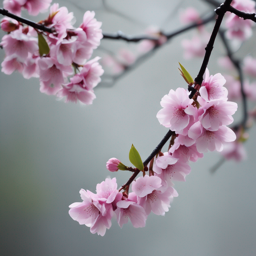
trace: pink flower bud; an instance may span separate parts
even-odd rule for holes
[[[119,163],[121,163],[120,160],[119,160],[115,158],[112,158],[108,160],[106,164],[106,167],[109,171],[114,172],[118,171],[119,168],[118,167]]]
[[[2,19],[1,24],[1,29],[6,32],[11,32],[19,28],[19,25],[17,21],[7,18],[3,18],[5,19]]]

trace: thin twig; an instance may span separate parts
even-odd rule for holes
[[[214,44],[215,40],[217,35],[224,16],[226,12],[232,1],[233,0],[226,0],[223,5],[222,3],[215,11],[216,12],[218,16],[209,41],[205,49],[206,50],[204,58],[199,72],[196,78],[195,79],[195,87],[198,86],[200,87],[202,83],[203,79],[203,76],[207,67],[211,54]],[[189,98],[193,98],[197,91],[193,88],[191,88],[192,90],[190,94]]]
[[[8,17],[12,18],[20,22],[28,25],[34,28],[45,32],[52,33],[54,32],[53,29],[40,24],[36,23],[32,21],[18,16],[11,13],[5,9],[1,8],[0,9],[0,14],[1,14]]]

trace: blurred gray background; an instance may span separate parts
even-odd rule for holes
[[[188,69],[192,76],[196,76],[201,64],[202,59],[184,60],[180,40],[191,37],[195,31],[191,31],[173,39],[146,62],[122,78],[111,89],[100,84],[96,92],[96,98],[91,106],[81,106],[77,104],[66,104],[52,96],[48,96],[39,92],[39,80],[34,78],[26,81],[19,73],[8,76],[1,72],[0,115],[0,192],[1,196],[0,211],[0,255],[35,256],[57,255],[66,256],[75,255],[98,256],[120,255],[124,256],[133,255],[178,255],[202,256],[231,255],[256,255],[256,211],[255,126],[249,131],[251,137],[245,145],[248,153],[248,160],[240,163],[227,162],[213,175],[208,171],[221,157],[216,153],[209,153],[195,164],[192,164],[192,171],[185,183],[175,183],[179,196],[175,199],[169,212],[164,216],[150,215],[145,228],[135,230],[129,222],[121,230],[115,220],[104,237],[91,234],[89,228],[80,225],[68,216],[68,207],[71,203],[81,201],[78,191],[82,188],[95,192],[96,184],[104,180],[107,176],[114,177],[105,167],[106,162],[110,157],[115,157],[128,164],[128,153],[132,143],[137,147],[143,159],[147,157],[165,134],[167,130],[159,124],[156,115],[160,108],[160,99],[172,89],[186,85],[179,74],[177,67],[179,61]],[[79,2],[73,0],[60,2],[60,6],[67,6],[76,16],[77,26],[81,23],[83,14],[86,10],[95,10],[97,19],[102,22],[103,31],[111,33],[120,30],[127,34],[134,35],[144,34],[145,29],[150,25],[156,25],[167,31],[171,31],[182,26],[177,18],[180,10],[188,6],[193,6],[201,13],[206,13],[211,9],[201,1],[135,0],[107,0],[108,5],[118,11],[130,17],[132,21],[104,9],[100,0]],[[217,62],[217,58],[225,52],[218,39],[209,66],[211,75],[222,71]],[[242,46],[238,54],[242,56],[255,53],[255,39],[251,39]],[[133,47],[135,45],[107,40],[102,40],[102,47],[115,50],[121,47]],[[118,185],[125,183],[129,177],[130,173],[117,173]],[[103,56],[103,52],[98,50],[94,56]],[[238,111],[235,118],[239,121],[242,114]],[[4,59],[4,51],[0,50],[0,56]],[[211,31],[213,22],[206,26]],[[35,21],[40,19],[32,17]]]

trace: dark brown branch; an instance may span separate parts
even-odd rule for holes
[[[240,84],[240,88],[242,97],[243,111],[243,118],[241,122],[233,127],[234,130],[238,130],[241,126],[245,129],[246,127],[246,123],[248,118],[247,101],[247,97],[244,90],[244,81],[243,74],[240,61],[235,58],[232,53],[229,45],[228,42],[225,37],[225,32],[222,30],[220,30],[219,33],[221,39],[223,43],[227,53],[227,55],[237,70],[239,76]]]
[[[142,40],[147,40],[158,41],[158,38],[146,36],[129,36],[125,35],[122,31],[118,31],[117,34],[113,34],[103,33],[103,39],[121,40],[123,40],[129,42],[138,42]]]
[[[231,6],[229,6],[228,11],[235,14],[239,17],[243,18],[244,20],[249,19],[255,22],[256,22],[256,14],[254,13],[248,13],[242,12],[236,9]]]
[[[5,9],[1,8],[0,9],[0,14],[1,14],[8,17],[12,18],[20,22],[30,26],[34,28],[45,32],[52,33],[54,32],[53,29],[40,24],[36,23],[32,21],[18,16],[11,13]]]
[[[123,33],[123,32],[120,31],[116,34],[111,34],[103,33],[103,39],[122,40],[129,42],[138,42],[142,40],[148,40],[157,41],[160,39],[158,38],[147,36],[128,36]],[[168,33],[162,32],[161,31],[162,35],[166,36],[167,40],[167,41],[176,36],[191,29],[192,29],[207,23],[211,21],[215,16],[215,14],[213,13],[204,18],[199,22],[190,24],[191,25],[184,26],[184,27],[173,32]]]
[[[144,168],[147,167],[148,163],[157,155],[165,144],[173,134],[176,134],[173,131],[169,130],[165,136],[157,146],[152,152],[147,159],[143,162]],[[140,170],[136,170],[127,182],[127,183],[122,186],[122,188],[124,188],[130,185],[132,182],[137,176],[140,172]]]
[[[226,0],[223,5],[222,3],[215,11],[217,13],[218,17],[215,24],[214,28],[209,41],[205,49],[206,50],[205,54],[204,59],[199,72],[196,78],[195,79],[195,86],[199,85],[199,88],[201,85],[203,80],[203,76],[207,67],[211,54],[214,44],[216,37],[220,27],[222,21],[224,16],[228,9],[232,1],[233,0]],[[197,91],[197,90],[190,88],[193,90],[192,91],[189,97],[192,98],[194,98],[193,97]]]
[[[249,19],[255,22],[256,22],[256,13],[246,13],[238,10],[231,6],[229,6],[227,11],[228,11],[235,14],[239,17],[243,18],[244,20]],[[220,3],[218,1],[214,0],[203,0],[206,2],[210,4],[211,4],[216,7],[217,5],[218,7]]]

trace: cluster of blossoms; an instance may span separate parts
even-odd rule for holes
[[[97,185],[96,194],[82,189],[80,193],[83,202],[71,203],[69,212],[70,216],[80,224],[90,227],[90,231],[104,236],[106,229],[110,229],[112,216],[116,216],[118,224],[122,227],[129,219],[134,227],[144,227],[145,225],[147,216],[152,212],[157,215],[163,215],[167,212],[174,197],[179,196],[173,185],[173,181],[185,181],[186,176],[190,173],[191,169],[188,163],[191,161],[195,162],[198,158],[202,158],[204,153],[208,151],[222,151],[225,143],[235,141],[236,137],[235,133],[226,126],[233,122],[232,115],[237,111],[237,104],[227,100],[227,90],[224,86],[225,80],[221,74],[210,76],[207,70],[201,87],[199,91],[200,95],[195,99],[189,99],[189,95],[188,91],[182,88],[170,91],[168,95],[165,95],[161,101],[162,109],[158,112],[157,117],[161,124],[175,132],[171,145],[168,152],[160,152],[156,158],[151,160],[148,170],[148,174],[145,174],[145,168],[143,177],[138,178],[131,183],[132,190],[129,194],[129,187],[123,187],[119,190],[117,188],[116,179],[109,178]],[[117,159],[112,157],[107,163],[107,170],[114,172],[121,170],[131,170],[123,164]],[[122,189],[126,190],[122,193],[119,191]]]
[[[186,59],[190,59],[196,57],[203,57],[205,53],[205,49],[204,51],[205,46],[209,40],[210,36],[210,35],[207,31],[203,25],[199,25],[195,34],[189,39],[183,39],[181,43],[182,46],[184,50],[184,58]],[[196,23],[201,24],[201,19],[199,13],[194,8],[190,7],[180,13],[180,20],[183,24],[187,24]]]
[[[241,84],[239,78],[235,74],[235,69],[232,63],[228,57],[223,57],[219,59],[219,65],[226,69],[230,73],[224,75],[226,82],[226,86],[228,90],[229,100],[239,101],[242,99],[241,88]],[[247,156],[243,143],[248,139],[248,133],[246,133],[242,127],[236,132],[237,136],[237,140],[234,142],[224,146],[224,150],[220,153],[228,160],[233,160],[238,161],[245,160]],[[250,56],[246,56],[243,61],[243,72],[251,77],[251,81],[248,79],[245,80],[243,84],[245,96],[249,101],[254,102],[256,101],[256,83],[254,79],[256,78],[256,69],[255,67],[256,63],[256,59]],[[247,126],[251,126],[252,123],[255,116],[255,110],[248,113],[250,118],[247,123]]]
[[[250,20],[245,20],[239,17],[233,13],[227,12],[226,16],[226,20],[225,24],[227,29],[227,36],[230,40],[235,39],[241,42],[251,37],[252,33],[252,27],[254,22]],[[210,35],[207,31],[203,25],[198,26],[197,33],[195,33],[191,39],[186,39],[182,40],[182,46],[184,50],[184,59],[191,59],[197,57],[203,57],[205,52],[204,48],[209,40]],[[240,11],[247,13],[255,13],[256,11],[255,6],[255,2],[251,0],[232,0],[231,6]],[[190,24],[188,23],[195,22],[199,24],[201,21],[199,13],[193,8],[189,7],[181,13],[180,17],[180,21],[185,24]]]
[[[252,36],[252,31],[253,21],[249,20],[243,20],[245,19],[239,17],[233,13],[227,13],[226,25],[227,31],[227,37],[230,39],[236,39],[240,41],[243,41],[247,39]],[[251,0],[233,0],[231,4],[231,6],[240,11],[247,13],[255,13],[255,2]]]
[[[123,48],[119,49],[116,53],[111,56],[110,54],[106,55],[102,58],[101,63],[104,67],[104,71],[105,70],[112,75],[119,75],[136,62],[136,60],[144,55],[149,52],[157,46],[165,44],[167,40],[166,36],[161,32],[159,28],[154,26],[151,26],[146,29],[145,34],[150,37],[157,39],[155,40],[143,40],[139,43],[135,49],[131,50],[127,48]]]
[[[87,11],[84,15],[82,24],[77,28],[73,28],[74,18],[73,13],[69,13],[66,7],[61,7],[57,4],[53,4],[50,8],[49,16],[44,20],[38,23],[52,30],[49,32],[42,32],[32,27],[28,27],[21,23],[9,18],[2,19],[1,24],[1,29],[9,33],[2,38],[1,45],[5,51],[5,58],[2,64],[2,71],[7,74],[11,74],[16,70],[20,72],[26,79],[33,77],[39,77],[40,81],[40,91],[47,94],[66,98],[66,101],[79,102],[86,104],[91,104],[95,96],[93,89],[100,81],[100,77],[103,73],[103,69],[98,62],[99,58],[95,58],[89,61],[94,50],[99,46],[102,36],[101,23],[94,18],[94,12]],[[21,8],[27,9],[30,14],[35,15],[49,7],[51,1],[31,0],[9,0],[4,2],[4,7],[8,10],[16,14],[20,14]],[[69,83],[68,77],[72,76]]]

